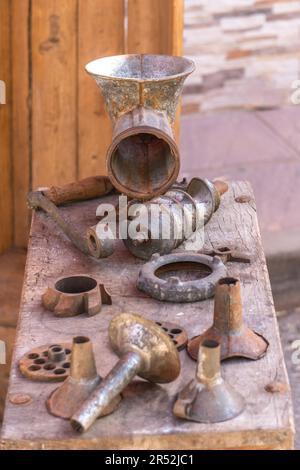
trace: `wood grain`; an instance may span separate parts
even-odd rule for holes
[[[144,53],[161,54],[182,55],[183,14],[183,0],[128,0],[128,40],[127,45],[128,53]]]
[[[32,48],[32,187],[54,184],[60,185],[76,179],[77,175],[77,150],[76,129],[77,111],[76,107],[77,79],[76,23],[77,13],[77,3],[73,0],[65,2],[58,0],[34,0],[32,4],[31,36]]]
[[[11,62],[10,7],[10,0],[1,0],[0,5],[0,79],[5,82],[6,94],[6,104],[0,104],[0,192],[0,217],[1,221],[0,240],[0,254],[4,251],[11,245],[13,236],[12,205],[12,200],[13,196],[11,174],[11,112],[12,98],[11,75]]]
[[[78,149],[79,157],[78,166],[79,178],[84,178],[92,175],[105,174],[106,170],[105,158],[107,149],[111,141],[111,134],[112,126],[104,105],[104,101],[100,92],[94,81],[86,72],[84,67],[90,61],[100,57],[122,54],[124,53],[124,0],[103,0],[96,2],[92,0],[79,0],[78,7],[78,121]]]
[[[127,252],[122,242],[118,242],[116,252],[109,259],[95,260],[86,257],[76,249],[45,214],[38,212],[34,214],[21,307],[19,327],[11,374],[9,393],[29,393],[34,401],[26,406],[16,406],[7,401],[2,435],[4,448],[14,448],[153,449],[288,449],[293,447],[294,430],[290,392],[283,394],[269,394],[264,387],[274,380],[289,384],[282,352],[268,275],[257,222],[255,201],[250,185],[244,182],[234,182],[222,199],[221,206],[205,228],[205,248],[220,247],[225,245],[237,250],[251,252],[253,259],[252,264],[227,263],[228,275],[240,278],[241,282],[244,319],[250,327],[264,335],[270,343],[267,355],[257,362],[240,359],[223,362],[222,367],[223,376],[245,397],[247,404],[246,410],[237,418],[223,423],[203,424],[188,422],[172,416],[172,408],[176,394],[195,374],[195,364],[184,350],[180,353],[182,368],[179,378],[171,384],[158,386],[144,382],[137,381],[129,388],[121,405],[115,413],[97,421],[87,433],[79,435],[71,429],[69,422],[55,418],[46,412],[45,400],[56,385],[35,383],[21,377],[17,367],[17,360],[28,350],[41,344],[70,340],[72,336],[84,334],[92,339],[99,371],[103,377],[118,360],[109,347],[107,328],[112,316],[123,311],[135,311],[151,319],[175,322],[185,328],[190,337],[200,333],[212,323],[213,299],[189,304],[164,303],[147,297],[136,289],[135,284],[142,261],[135,258]],[[72,318],[56,319],[53,314],[44,310],[41,304],[41,296],[48,284],[57,277],[73,273],[88,273],[103,282],[112,295],[112,305],[103,307],[101,314],[89,318],[82,316]],[[62,208],[65,216],[82,230],[95,222],[96,201],[86,201]],[[234,199],[242,194],[251,195],[250,203],[237,204]],[[101,200],[112,201],[113,195]]]
[[[26,258],[26,254],[24,250],[14,249],[8,251],[0,256],[0,303],[1,307],[0,322],[0,340],[5,341],[7,354],[6,359],[6,365],[0,365],[0,421],[2,421],[5,398],[8,380],[9,376],[11,355],[13,349],[15,336],[15,328],[17,323],[19,306]]]
[[[182,55],[183,41],[183,22],[184,4],[183,0],[128,0],[128,32],[127,47],[128,53],[140,53],[178,55]],[[180,124],[180,106],[178,106],[174,128],[177,141],[179,140]]]
[[[14,219],[14,244],[17,246],[26,246],[29,232],[29,213],[26,201],[26,195],[30,189],[31,179],[31,165],[30,161],[31,155],[30,130],[31,102],[30,75],[30,66],[29,33],[28,26],[30,19],[30,4],[29,0],[11,0],[12,34],[12,79],[13,101],[12,111],[13,129],[12,149],[13,161],[14,201],[13,211]]]

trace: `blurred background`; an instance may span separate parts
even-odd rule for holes
[[[181,151],[181,175],[188,177],[198,175],[202,177],[250,180],[254,190],[263,240],[290,378],[294,391],[294,405],[298,421],[300,412],[299,367],[291,364],[291,344],[300,334],[300,253],[300,124],[300,77],[300,1],[284,0],[0,0],[0,79],[6,84],[6,104],[0,104],[0,218],[0,338],[6,338],[10,359],[13,343],[25,263],[30,217],[26,204],[26,194],[32,188],[64,183],[105,171],[105,152],[111,139],[111,125],[98,89],[84,71],[84,64],[97,57],[126,53],[161,53],[188,56],[196,62],[196,70],[186,81],[182,101],[180,126],[177,119],[176,129]],[[8,365],[0,368],[0,418],[9,372]]]

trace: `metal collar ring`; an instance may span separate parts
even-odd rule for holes
[[[201,254],[191,253],[175,253],[164,256],[153,255],[150,261],[145,264],[140,271],[137,284],[138,289],[159,300],[173,302],[192,302],[206,299],[212,297],[214,294],[216,284],[222,277],[226,276],[226,267],[220,258]],[[158,276],[158,271],[162,268],[175,263],[178,273],[180,269],[179,263],[182,263],[184,271],[195,270],[194,264],[204,265],[211,271],[207,276],[194,279],[182,280],[178,277],[173,275],[165,279]]]

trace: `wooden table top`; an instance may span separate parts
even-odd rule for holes
[[[267,269],[259,232],[254,197],[248,182],[233,182],[223,198],[219,209],[205,228],[205,248],[225,246],[252,253],[252,264],[227,263],[228,275],[240,278],[241,284],[244,318],[249,326],[266,337],[270,344],[267,355],[258,361],[242,359],[229,360],[222,363],[222,374],[246,399],[247,407],[241,415],[224,423],[202,424],[182,420],[172,415],[172,408],[176,395],[189,380],[194,377],[196,363],[189,358],[185,350],[180,352],[182,368],[177,380],[169,384],[160,386],[139,380],[129,387],[118,410],[111,415],[98,420],[89,431],[82,435],[77,434],[66,420],[54,417],[47,412],[45,401],[58,384],[34,382],[22,377],[17,366],[18,359],[29,350],[43,344],[71,341],[73,336],[84,335],[92,338],[99,374],[104,377],[118,360],[109,345],[107,327],[113,315],[126,311],[136,312],[156,321],[163,320],[179,324],[187,330],[189,337],[195,336],[206,329],[212,322],[214,299],[188,304],[165,303],[150,298],[136,289],[135,284],[142,261],[133,257],[126,249],[122,242],[118,242],[116,252],[108,259],[94,260],[79,252],[44,213],[36,212],[33,216],[16,343],[1,437],[1,448],[65,449],[232,449],[293,449],[294,427],[290,393],[270,393],[265,390],[266,385],[274,381],[288,383]],[[56,318],[41,305],[41,296],[51,281],[58,277],[78,273],[89,274],[98,278],[112,294],[112,306],[103,306],[100,313],[92,317],[80,316],[69,318]],[[99,201],[93,200],[67,206],[62,209],[67,218],[83,230],[96,222],[95,212]],[[33,401],[26,405],[14,405],[8,398],[15,393],[29,394]],[[239,195],[250,195],[251,201],[243,204],[234,201]]]

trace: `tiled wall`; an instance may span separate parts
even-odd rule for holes
[[[289,102],[292,91],[291,87],[294,80],[300,79],[300,0],[185,0],[184,54],[194,59],[197,67],[196,72],[187,80],[183,102],[183,113],[202,112],[218,109],[231,108],[270,108],[280,106]]]

